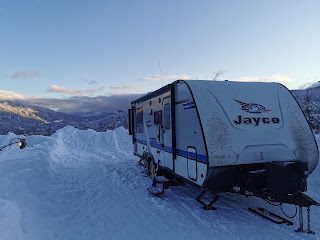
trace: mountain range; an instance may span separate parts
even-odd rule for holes
[[[105,131],[108,129],[114,129],[121,126],[128,127],[128,116],[126,110],[120,110],[115,113],[110,113],[106,112],[101,114],[91,113],[79,115],[63,113],[54,111],[47,108],[37,106],[25,100],[10,98],[0,94],[0,135],[6,134],[9,132],[26,135],[51,135],[56,131],[68,125],[74,126],[79,129],[92,129],[98,131]],[[303,90],[292,90],[292,92],[300,106],[304,106],[307,95],[309,99],[309,108],[311,108],[313,114],[320,114],[320,84],[318,84],[314,87]]]
[[[103,113],[99,115],[94,114],[94,115],[83,116],[58,112],[42,107],[34,105],[24,100],[8,98],[0,95],[0,135],[6,134],[9,132],[26,135],[50,135],[59,129],[69,125],[73,126],[79,129],[92,129],[98,131],[104,131],[108,129],[113,129],[122,126],[127,126],[127,111],[119,111],[115,113]]]

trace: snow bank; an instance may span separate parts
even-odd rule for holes
[[[14,203],[7,201],[3,199],[0,199],[0,239],[5,240],[16,240],[20,239],[21,233],[21,213],[20,208],[15,205]]]
[[[97,132],[90,130],[82,131],[69,126],[58,131],[50,137],[38,136],[31,136],[26,139],[27,145],[26,149],[20,150],[17,144],[9,147],[0,153],[0,198],[6,199],[7,203],[14,202],[23,210],[20,220],[18,213],[16,221],[21,223],[21,231],[13,231],[18,233],[22,231],[22,239],[47,239],[103,239],[104,234],[98,233],[106,231],[101,224],[105,224],[108,195],[114,195],[110,190],[115,191],[123,179],[119,174],[126,176],[125,167],[128,163],[133,167],[137,160],[132,153],[131,139],[124,128],[119,128],[113,131]],[[6,145],[15,134],[0,136],[0,143]],[[1,209],[0,214],[11,211],[8,204]],[[97,234],[96,227],[101,229]],[[1,239],[13,239],[8,237],[0,238]],[[0,229],[3,234],[6,232]],[[4,218],[8,220],[9,216]],[[118,202],[113,200],[115,204]]]
[[[201,192],[190,185],[169,188],[162,197],[153,197],[145,189],[151,185],[151,180],[143,175],[137,164],[138,158],[132,154],[132,140],[125,128],[119,128],[113,131],[97,132],[90,130],[82,131],[69,126],[59,130],[50,137],[38,136],[27,137],[27,147],[21,151],[16,144],[0,153],[0,240],[18,239],[23,240],[61,240],[152,239],[252,239],[320,239],[320,208],[312,208],[312,227],[317,236],[294,233],[298,223],[296,218],[294,227],[279,226],[249,212],[246,207],[264,204],[260,200],[246,198],[232,194],[222,194],[216,205],[218,211],[204,211],[194,199]],[[309,178],[309,195],[320,201],[320,171],[319,166]],[[0,136],[0,144],[6,144],[15,135]],[[288,214],[293,209],[287,208]]]

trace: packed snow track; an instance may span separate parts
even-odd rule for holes
[[[281,215],[280,207],[274,207],[257,198],[247,198],[234,194],[222,194],[215,206],[218,211],[204,211],[200,204],[194,200],[201,191],[189,185],[168,188],[162,197],[151,196],[146,189],[151,185],[151,179],[143,176],[141,167],[137,166],[138,158],[132,154],[132,143],[127,131],[123,128],[105,132],[96,132],[92,130],[81,131],[69,126],[58,131],[50,137],[38,136],[31,136],[26,139],[27,147],[21,151],[16,144],[0,152],[0,240],[87,240],[176,239],[233,239],[320,239],[320,208],[311,207],[311,228],[317,233],[313,235],[293,232],[298,228],[298,218],[294,218],[294,226],[276,225],[248,211],[247,207],[262,206]],[[320,167],[308,179],[308,195],[320,202]],[[15,135],[0,136],[0,145],[6,145]],[[287,204],[283,209],[289,214],[293,214],[295,209]]]

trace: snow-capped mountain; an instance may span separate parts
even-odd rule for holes
[[[100,115],[88,116],[82,116],[57,112],[46,108],[33,105],[22,99],[15,99],[9,96],[0,95],[0,134],[6,134],[9,132],[13,132],[17,134],[34,135],[34,134],[45,135],[50,135],[59,129],[69,125],[73,126],[79,129],[93,129],[97,131],[104,131],[107,129],[113,129],[120,126],[127,126],[127,112],[109,113],[105,113]]]
[[[22,95],[14,96],[11,94],[3,94],[0,90],[0,134],[6,134],[9,132],[13,132],[17,134],[34,135],[32,134],[50,135],[59,129],[69,125],[73,126],[79,129],[92,129],[98,131],[104,131],[107,129],[114,129],[121,126],[128,127],[128,118],[127,111],[125,111],[114,113],[107,113],[101,114],[91,113],[79,115],[69,114],[58,112],[42,107],[37,106],[28,102]],[[310,95],[310,107],[314,114],[320,114],[320,84],[311,87],[305,90],[293,90],[291,91],[301,106],[305,104],[306,95]]]

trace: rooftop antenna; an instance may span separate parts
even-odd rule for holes
[[[220,69],[220,70],[213,72],[212,73],[212,80],[215,81],[216,81],[218,77],[226,73],[227,73],[227,69]]]
[[[162,86],[163,88],[163,82],[161,68],[161,63],[159,58],[159,67],[161,80]]]

